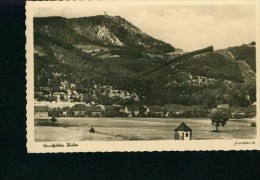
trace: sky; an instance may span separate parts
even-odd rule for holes
[[[171,44],[173,46],[187,51],[191,51],[207,47],[208,46],[213,45],[215,50],[248,43],[256,40],[256,23],[255,19],[256,15],[254,4],[192,4],[175,4],[167,2],[163,3],[153,3],[149,2],[149,4],[144,1],[140,2],[131,3],[115,1],[113,2],[95,1],[86,1],[88,2],[67,3],[63,3],[55,5],[51,4],[35,4],[33,10],[34,17],[59,16],[70,18],[100,15],[105,13],[112,16],[119,15],[127,20],[147,34],[157,39],[159,39]]]

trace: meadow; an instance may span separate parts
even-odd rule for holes
[[[91,140],[96,141],[112,141],[135,140],[167,140],[174,139],[174,130],[180,123],[184,122],[193,130],[192,140],[200,140],[204,139],[208,140],[213,139],[254,139],[256,136],[256,127],[251,127],[251,123],[256,121],[252,119],[229,120],[225,127],[219,127],[219,132],[211,132],[216,129],[211,124],[211,119],[180,119],[148,118],[57,118],[57,122],[53,126],[49,118],[35,118],[35,141],[39,142],[54,141],[87,141]],[[92,126],[95,130],[95,133],[90,133],[89,131]]]

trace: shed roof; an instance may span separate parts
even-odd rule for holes
[[[36,111],[48,111],[49,107],[48,109],[48,106],[35,106],[34,109]]]
[[[174,130],[177,131],[191,131],[193,130],[189,127],[183,122]]]

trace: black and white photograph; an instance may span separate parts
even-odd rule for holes
[[[257,110],[257,86],[258,78],[257,59],[259,59],[259,1],[229,1],[225,3],[216,1],[196,1],[192,3],[176,1],[93,1],[77,2],[26,2],[27,96],[27,148],[28,152],[115,151],[141,151],[158,150],[222,150],[259,149],[259,120]]]

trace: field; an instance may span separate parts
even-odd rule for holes
[[[228,120],[226,127],[219,127],[219,132],[211,132],[216,129],[211,124],[211,119],[174,119],[140,118],[58,118],[53,128],[49,118],[40,118],[35,120],[35,141],[39,142],[50,141],[86,141],[90,140],[109,141],[136,140],[165,140],[174,139],[174,130],[181,122],[185,122],[193,131],[192,140],[207,139],[253,139],[256,135],[256,127],[251,127],[251,123],[256,121],[254,120]],[[89,130],[92,126],[95,129],[96,133],[90,133]]]
[[[74,45],[75,47],[81,49],[83,52],[88,53],[97,52],[101,50],[102,49],[104,49],[102,47],[95,45]]]

